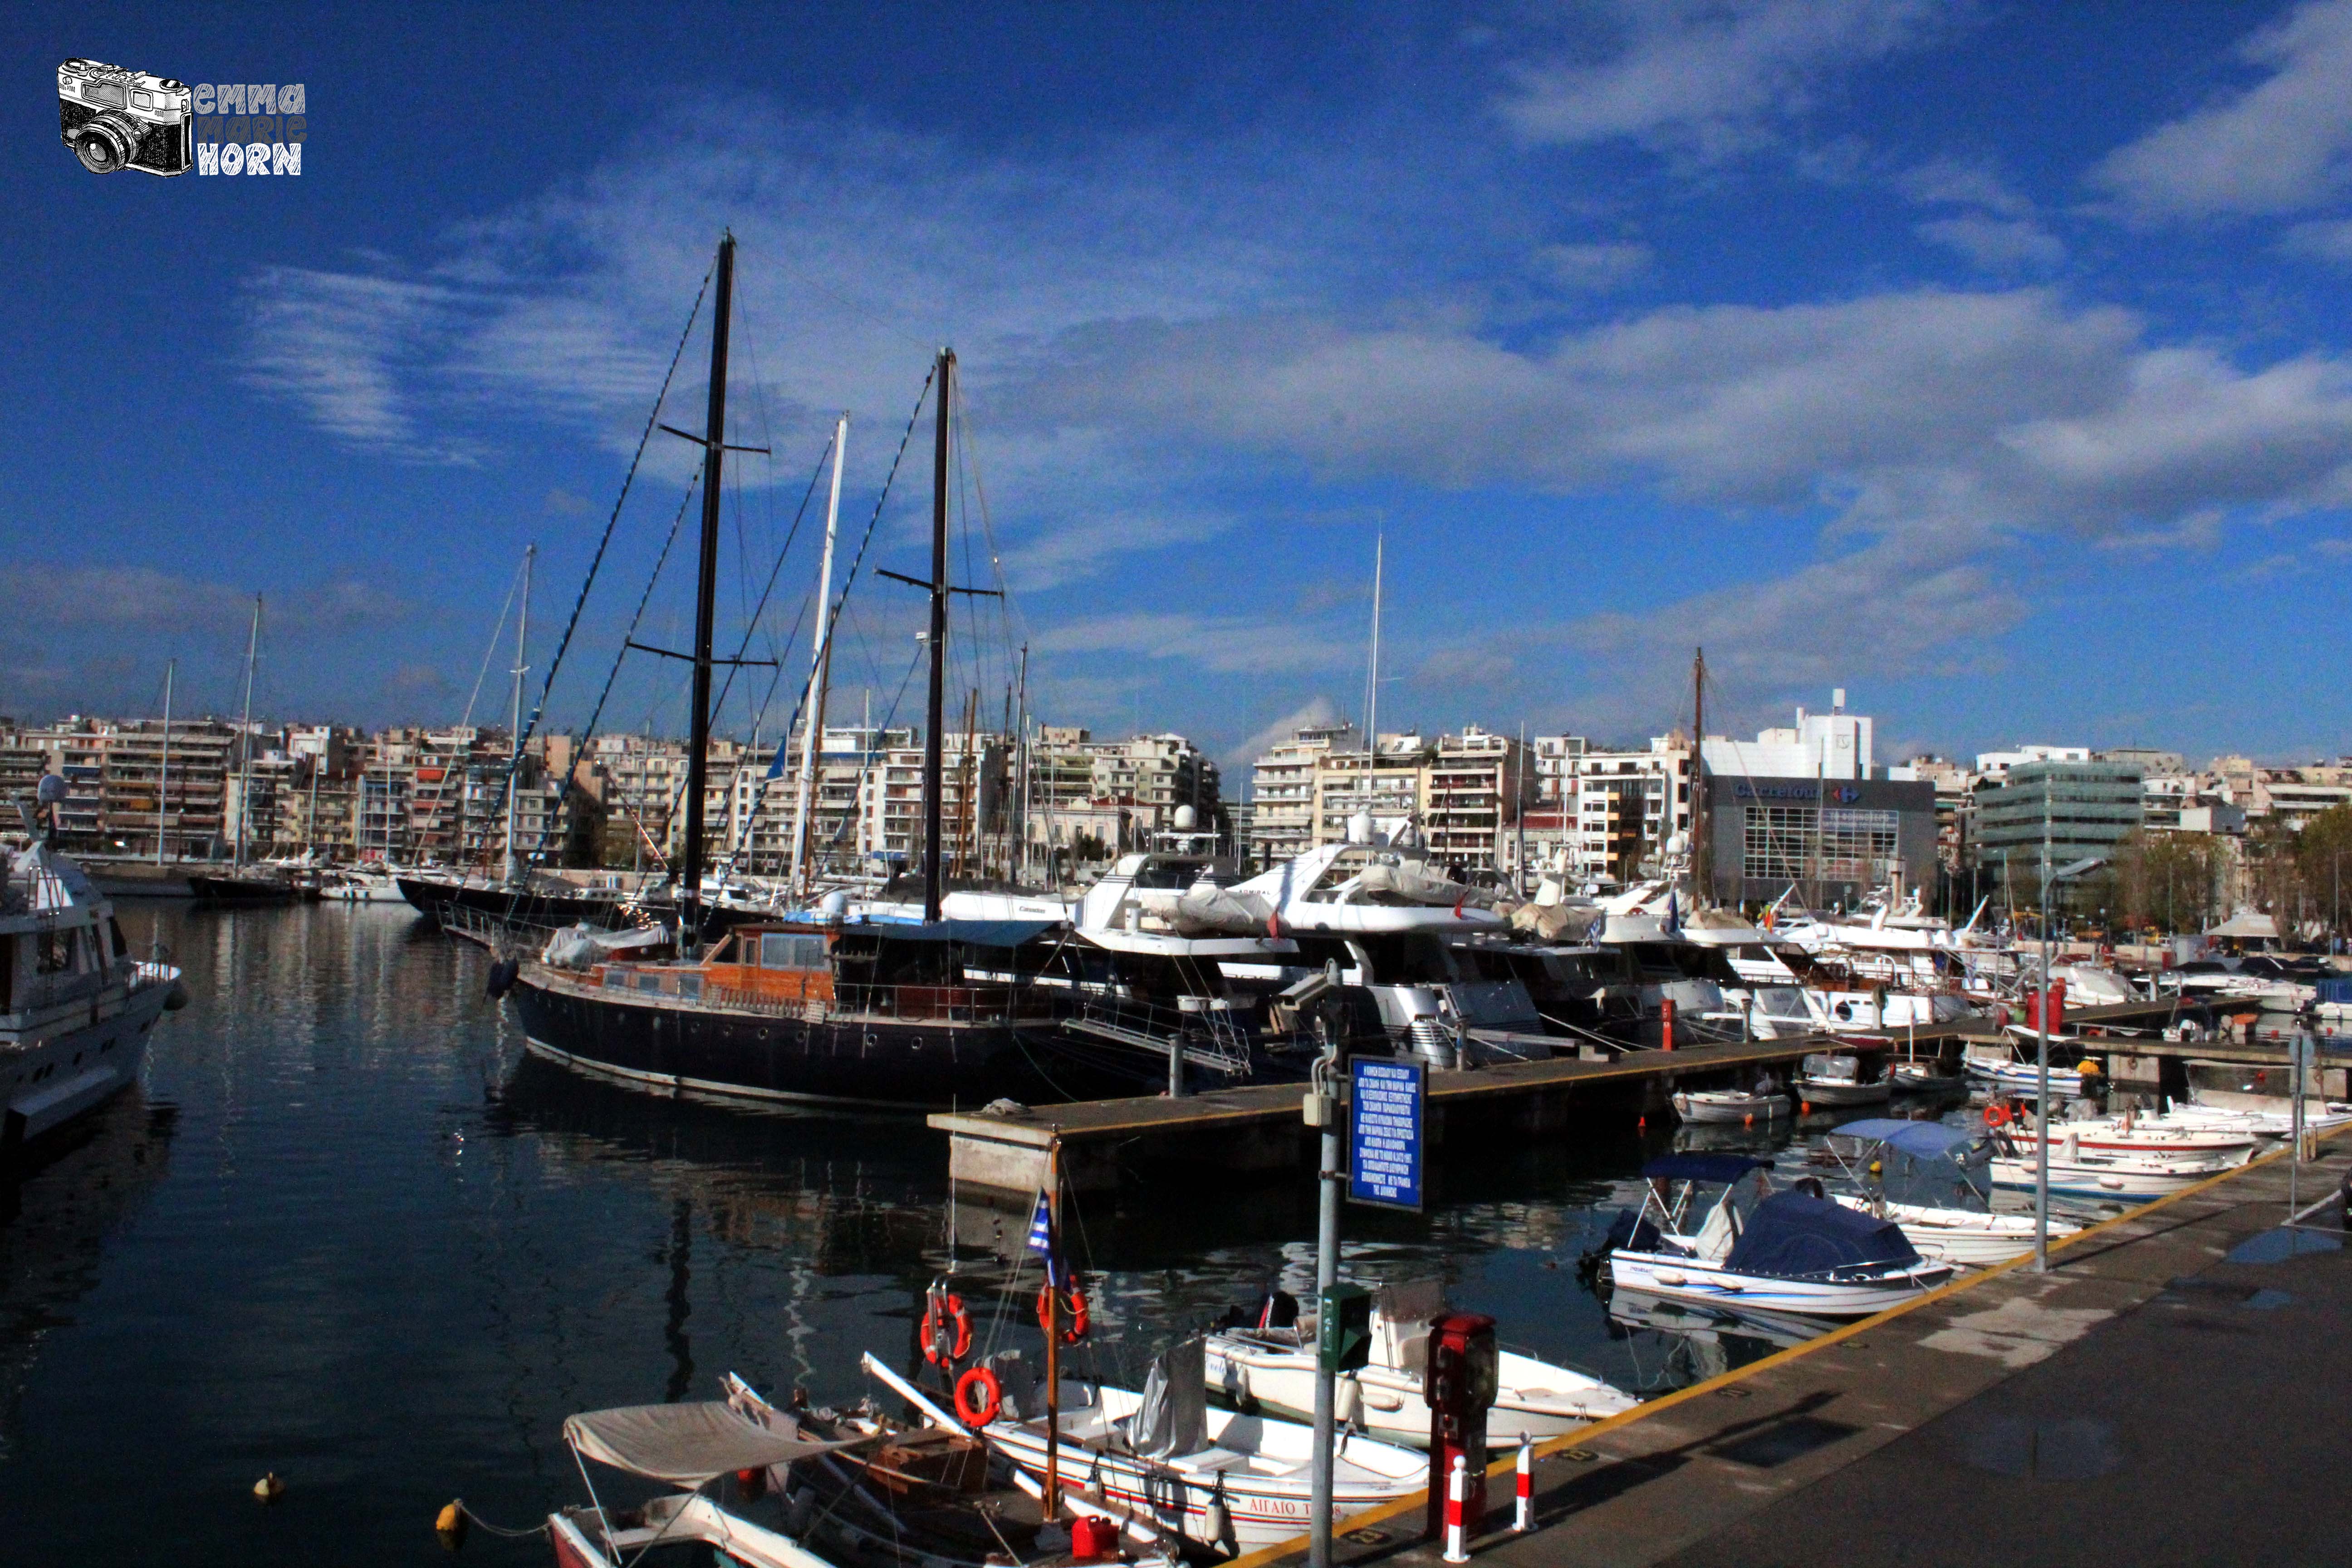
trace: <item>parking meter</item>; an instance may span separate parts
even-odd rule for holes
[[[1497,1355],[1493,1318],[1481,1314],[1449,1310],[1432,1321],[1424,1373],[1424,1396],[1431,1413],[1428,1531],[1431,1539],[1443,1539],[1446,1481],[1457,1455],[1465,1460],[1470,1491],[1463,1511],[1467,1534],[1476,1534],[1486,1514],[1486,1425],[1497,1389]]]

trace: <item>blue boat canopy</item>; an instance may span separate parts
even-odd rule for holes
[[[1732,1272],[1793,1278],[1822,1277],[1843,1268],[1874,1265],[1907,1265],[1921,1262],[1920,1256],[1895,1223],[1794,1190],[1776,1192],[1756,1206],[1725,1259],[1724,1268]]]
[[[1979,1134],[1974,1128],[1958,1128],[1937,1122],[1880,1118],[1860,1120],[1833,1128],[1832,1136],[1888,1144],[1906,1153],[1923,1158],[1933,1158],[1948,1154],[1956,1146],[1973,1141]]]
[[[1670,1153],[1652,1160],[1643,1166],[1640,1173],[1643,1178],[1731,1184],[1738,1180],[1751,1171],[1769,1166],[1767,1161],[1736,1153]]]

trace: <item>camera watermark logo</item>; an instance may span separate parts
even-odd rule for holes
[[[107,174],[128,168],[167,177],[194,170],[201,175],[299,175],[307,134],[306,93],[302,84],[199,84],[192,88],[175,79],[76,58],[58,67],[61,138],[90,172]]]

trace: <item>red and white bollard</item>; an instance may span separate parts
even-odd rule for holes
[[[1528,1436],[1523,1433],[1517,1453],[1516,1469],[1516,1510],[1514,1527],[1516,1532],[1528,1532],[1534,1528],[1532,1478],[1532,1445]]]
[[[1463,1564],[1470,1561],[1467,1552],[1465,1516],[1468,1488],[1468,1479],[1465,1458],[1457,1453],[1448,1478],[1445,1513],[1445,1538],[1442,1560],[1447,1563]]]

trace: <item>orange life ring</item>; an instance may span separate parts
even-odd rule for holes
[[[942,1297],[933,1297],[927,1307],[921,1327],[923,1352],[927,1362],[935,1366],[947,1365],[961,1360],[969,1353],[971,1342],[971,1328],[969,1315],[960,1295],[950,1292]],[[940,1348],[942,1300],[946,1324],[953,1329],[952,1342],[943,1356]]]
[[[1089,1324],[1088,1305],[1081,1289],[1073,1286],[1063,1301],[1061,1340],[1065,1345],[1075,1345],[1086,1336]],[[1053,1287],[1049,1284],[1042,1287],[1037,1301],[1036,1311],[1041,1329],[1051,1333],[1053,1319]]]
[[[2014,1114],[2005,1103],[1994,1102],[1987,1106],[1983,1113],[1984,1120],[1988,1128],[2000,1128],[2011,1122]]]
[[[953,1398],[955,1414],[970,1426],[984,1426],[995,1419],[1002,1408],[1002,1392],[998,1379],[988,1367],[976,1365],[963,1373],[955,1385]],[[979,1390],[979,1404],[969,1403],[971,1393]]]

